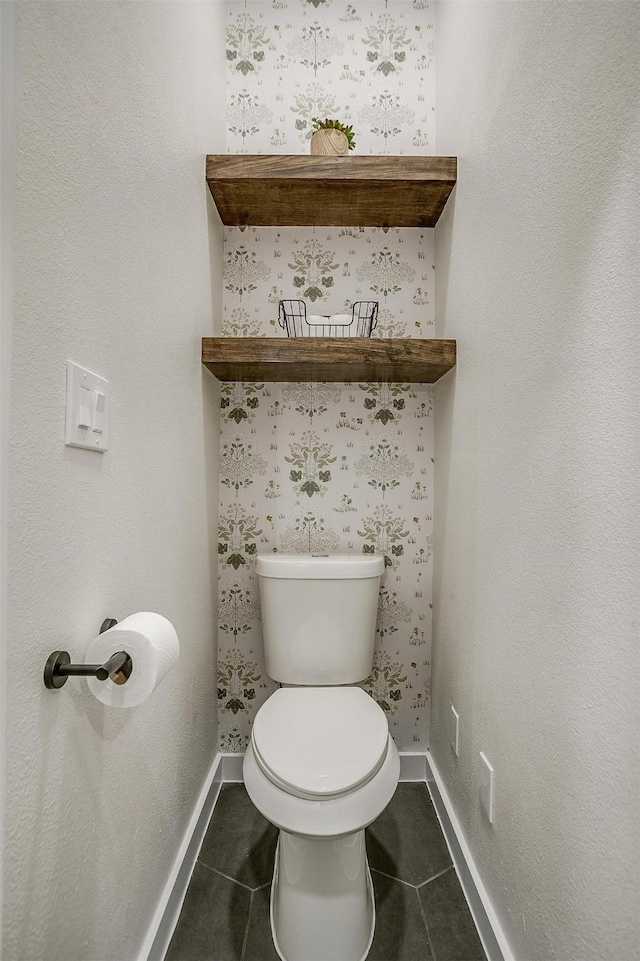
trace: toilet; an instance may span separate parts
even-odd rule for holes
[[[375,555],[303,555],[275,554],[257,556],[256,567],[260,589],[266,673],[281,685],[257,711],[243,765],[245,787],[254,805],[279,831],[271,893],[271,927],[275,948],[282,961],[365,961],[371,945],[376,922],[373,890],[366,852],[364,828],[378,817],[394,795],[401,765],[383,710],[356,684],[371,675],[379,589],[385,558]]]

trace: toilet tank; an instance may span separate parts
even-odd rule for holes
[[[280,683],[312,686],[350,684],[366,679],[372,671],[379,588],[384,566],[384,556],[347,554],[317,555],[270,554],[257,556],[256,567],[260,589],[263,634],[267,674]]]

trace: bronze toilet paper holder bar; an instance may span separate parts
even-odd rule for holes
[[[115,652],[104,664],[72,664],[70,654],[66,651],[53,651],[46,661],[44,672],[44,682],[46,689],[55,690],[62,688],[70,676],[78,676],[95,677],[102,682],[110,677],[116,684],[125,684],[133,667],[132,660],[126,651]],[[100,634],[113,627],[118,623],[116,619],[106,618],[101,625]]]

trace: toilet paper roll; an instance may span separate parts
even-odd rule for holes
[[[85,663],[103,663],[118,651],[127,651],[132,661],[132,671],[125,684],[116,684],[111,678],[101,682],[96,678],[88,678],[87,683],[92,694],[105,705],[116,707],[135,707],[146,700],[176,663],[179,656],[179,640],[171,622],[159,614],[151,612],[141,612],[129,616],[113,627],[101,634],[90,644],[85,656]]]

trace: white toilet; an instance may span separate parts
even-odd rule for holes
[[[271,895],[271,926],[275,947],[282,961],[364,961],[370,948],[375,924],[373,889],[366,855],[364,828],[377,818],[395,793],[401,763],[383,711],[361,688],[352,686],[368,677],[372,668],[379,586],[385,558],[373,555],[270,555],[257,557],[267,674],[283,685],[258,709],[244,760],[244,786],[257,809],[280,830]]]

